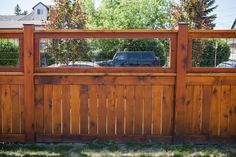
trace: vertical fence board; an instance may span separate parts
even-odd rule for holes
[[[229,116],[230,100],[230,86],[228,85],[222,85],[221,102],[221,107],[220,124],[220,135],[223,136],[228,136],[229,134]]]
[[[231,110],[230,114],[231,112],[230,125],[230,135],[232,136],[236,136],[236,86],[231,86]]]
[[[44,133],[47,134],[52,134],[52,107],[53,103],[52,105],[53,93],[53,85],[44,85],[44,117],[43,115],[44,121]]]
[[[80,88],[80,133],[83,134],[88,134],[88,85],[81,85]]]
[[[152,90],[153,98],[153,135],[159,135],[161,134],[162,114],[162,101],[163,87],[161,86],[153,86],[153,92]]]
[[[3,120],[3,102],[2,91],[3,89],[1,88],[3,88],[1,84],[0,86],[0,134],[2,134],[3,129],[2,125],[3,126],[2,124]]]
[[[24,125],[25,120],[24,111],[24,85],[19,85],[19,95],[20,109],[20,133],[25,133],[25,125],[24,127],[25,123]]]
[[[43,85],[36,85],[35,88],[35,111],[34,115],[35,125],[36,133],[41,134],[45,133],[44,132],[44,123],[43,119],[44,120],[42,116],[44,115],[44,105],[43,107],[44,102],[42,101],[44,101],[44,97],[43,97],[44,95],[43,96],[44,87]]]
[[[80,111],[79,113],[80,109],[80,86],[78,85],[71,85],[70,96],[71,94],[71,133],[74,134],[79,134],[80,132],[80,123],[78,122],[80,122],[79,118],[80,120]]]
[[[19,132],[20,134],[20,123],[21,125],[20,121],[21,119],[20,112],[19,91],[19,85],[11,85],[11,92],[12,108],[11,106],[12,110],[12,133],[18,134]]]
[[[211,116],[210,131],[211,129],[210,134],[212,136],[219,136],[220,122],[220,111],[221,95],[221,86],[213,86],[212,93],[212,97],[211,112]]]
[[[108,118],[108,135],[115,135],[115,128],[116,124],[115,126],[116,121],[115,120],[116,116],[115,107],[116,102],[115,95],[115,86],[111,85],[112,86],[108,86],[107,89],[107,100],[108,98],[107,102],[108,102],[107,108],[108,106],[107,110],[108,114],[107,112]]]
[[[11,123],[12,121],[11,116],[12,118],[11,113],[11,109],[12,111],[11,104],[11,98],[10,89],[10,85],[3,85],[2,88],[2,98],[1,96],[3,108],[2,112],[3,116],[3,133],[11,133],[11,128],[12,124]]]
[[[173,115],[173,97],[174,91],[172,86],[164,86],[163,89],[163,95],[162,100],[163,98],[162,103],[163,101],[162,108],[162,135],[166,136],[169,135],[170,137],[172,129]]]
[[[61,134],[62,132],[62,104],[61,100],[62,96],[62,85],[53,85],[53,100],[52,105],[53,103],[52,107],[53,119],[53,133],[56,134]]]
[[[143,117],[143,87],[141,86],[136,86],[135,91],[135,118],[134,133],[136,135],[142,135],[142,131]]]
[[[192,133],[193,135],[197,135],[201,134],[201,117],[202,119],[201,115],[202,109],[201,111],[202,107],[202,86],[197,85],[199,86],[194,86],[193,103],[193,112],[192,117],[193,115],[192,124]]]
[[[143,103],[144,107],[143,107],[144,109],[144,135],[151,135],[152,123],[152,86],[144,86],[143,92],[144,94],[144,105]]]
[[[124,101],[125,94],[124,96],[125,91],[124,86],[118,86],[116,87],[116,91],[117,107],[117,113],[116,111],[117,119],[117,134],[119,135],[123,135],[124,133],[124,104],[125,106]]]
[[[126,134],[129,135],[133,135],[134,123],[134,110],[135,100],[134,98],[135,94],[134,96],[135,87],[133,86],[126,86],[126,110],[125,114],[126,120]]]
[[[89,88],[89,111],[90,123],[89,127],[90,125],[90,134],[93,135],[97,135],[97,111],[98,113],[97,108],[97,85],[90,85]]]
[[[70,133],[70,107],[71,109],[70,102],[70,85],[64,85],[62,88],[62,122],[63,128],[62,126],[63,135],[69,135]]]
[[[193,125],[192,121],[193,107],[193,98],[194,90],[194,86],[187,86],[185,103],[184,107],[185,111],[184,116],[185,114],[184,122],[185,126],[184,124],[184,132],[186,135],[190,135],[192,132],[192,123]]]
[[[106,86],[102,85],[98,85],[98,102],[99,100],[98,107],[98,134],[101,135],[105,135],[106,133],[106,119],[107,115],[106,104]]]
[[[202,102],[202,134],[207,135],[209,135],[210,129],[210,119],[211,111],[212,95],[212,86],[203,86],[203,98],[204,98]]]

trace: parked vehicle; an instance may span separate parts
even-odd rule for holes
[[[114,56],[112,60],[103,61],[97,62],[98,65],[103,66],[159,66],[160,61],[159,57],[155,56],[155,54],[151,51],[120,51],[122,52],[117,52]]]
[[[231,60],[223,62],[218,65],[217,64],[217,68],[236,68],[236,60]]]

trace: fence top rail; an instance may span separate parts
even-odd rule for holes
[[[174,33],[174,34],[178,32],[178,30],[142,30],[138,29],[122,30],[80,30],[72,29],[68,30],[70,29],[65,30],[61,29],[62,30],[57,29],[59,30],[36,30],[35,33]]]
[[[177,36],[178,31],[176,30],[38,30],[34,32],[36,38],[53,38],[57,39],[64,38],[128,38],[151,38],[173,38]]]
[[[190,30],[188,32],[189,34],[189,38],[236,38],[236,30]]]

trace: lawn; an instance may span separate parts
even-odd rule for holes
[[[143,157],[150,156],[165,156],[169,157],[176,156],[174,157],[189,156],[193,157],[204,156],[214,157],[217,156],[225,157],[230,156],[236,156],[236,145],[186,145],[188,144],[181,145],[177,145],[157,144],[149,142],[141,143],[135,143],[131,142],[123,143],[117,143],[113,141],[101,142],[94,141],[88,144],[79,144],[81,143],[73,144],[39,144],[33,145],[11,144],[0,144],[0,156],[23,157],[23,156],[32,157],[55,157],[59,156],[66,157],[94,156],[126,156],[124,157],[139,156]]]

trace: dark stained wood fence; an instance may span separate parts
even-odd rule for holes
[[[199,143],[208,142],[235,142],[236,138],[236,69],[208,68],[192,68],[191,63],[191,41],[195,38],[236,38],[236,31],[187,31],[187,25],[179,25],[179,30],[165,31],[139,31],[135,30],[121,31],[69,31],[55,30],[35,31],[32,25],[25,25],[24,30],[12,31],[0,31],[0,38],[18,38],[21,42],[21,50],[20,57],[22,63],[19,68],[5,67],[0,67],[0,141],[15,142],[74,142],[97,139],[106,140],[145,140],[149,139],[159,142],[171,143],[176,142],[194,142]],[[47,68],[39,66],[39,42],[41,38],[170,38],[171,68],[69,68]]]

